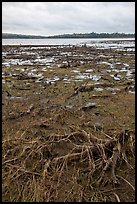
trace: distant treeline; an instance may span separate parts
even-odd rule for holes
[[[83,33],[77,34],[78,33],[71,34],[57,35],[53,36],[49,36],[49,38],[134,38],[135,36],[135,34],[131,34],[119,33],[99,33],[91,32],[93,33],[89,33],[81,34]]]
[[[118,33],[97,33],[94,32],[90,33],[81,34],[83,33],[64,34],[62,35],[46,36],[42,36],[26,35],[16,34],[2,33],[2,38],[4,39],[8,38],[6,39],[15,39],[19,38],[24,39],[22,38],[27,39],[35,39],[52,38],[135,38],[135,34]]]
[[[44,36],[40,36],[28,35],[16,34],[2,33],[2,38],[5,39],[20,39],[18,38],[25,39],[39,39],[46,38]]]

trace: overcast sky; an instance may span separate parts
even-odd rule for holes
[[[110,33],[115,32],[135,33],[135,2],[2,2],[2,32],[13,33],[27,34],[40,35],[46,35],[44,36],[59,34],[70,33],[84,33],[99,32],[97,33],[106,32]]]

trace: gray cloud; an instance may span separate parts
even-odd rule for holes
[[[28,34],[52,35],[56,34],[71,33],[99,32],[116,32],[135,33],[135,2],[2,2],[2,32],[6,32]]]

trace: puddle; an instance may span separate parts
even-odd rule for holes
[[[34,48],[34,50],[45,49],[43,48],[47,49],[49,47],[36,47],[38,46],[34,47],[33,46],[28,49],[33,50]],[[25,48],[27,49],[29,48]],[[24,48],[24,50],[25,50],[25,49]]]
[[[135,71],[131,70],[127,70],[126,78],[128,78],[128,79],[133,77],[133,74],[131,74]]]
[[[30,71],[35,72],[39,71],[37,70],[39,69],[34,68]]]
[[[29,60],[17,59],[6,59],[4,63],[3,61],[2,65],[8,66],[13,65],[33,65],[35,63],[36,65],[36,63],[41,65],[42,64],[43,65],[44,64],[48,65],[46,64],[50,65],[50,62],[51,64],[54,60],[54,57],[52,57],[47,59],[43,58],[45,59],[40,59],[40,57],[36,57],[38,58],[34,60],[33,59]]]
[[[19,96],[11,96],[10,99],[23,99],[23,97]]]
[[[79,79],[87,79],[91,77],[83,75],[79,75],[74,78]]]
[[[10,66],[9,62],[4,62],[1,64],[7,67],[11,67]]]
[[[106,72],[110,73],[111,72],[113,71],[111,70],[106,70]]]
[[[42,71],[47,71],[47,67],[43,67],[45,68],[42,68]],[[50,71],[52,71],[51,69]]]
[[[78,73],[81,71],[79,70],[73,70],[70,72]]]
[[[38,58],[32,61],[35,63],[43,64],[47,64],[48,62],[48,64],[53,62],[54,58],[52,57],[50,58],[44,59],[46,58],[42,59],[38,59]]]
[[[105,64],[111,66],[112,64],[108,62],[103,61],[98,63],[99,64]]]
[[[107,87],[106,90],[111,91],[120,91],[120,89],[118,88]]]
[[[104,61],[97,63],[100,64],[104,64],[109,65],[111,69],[114,68],[114,64],[113,64],[109,62]]]
[[[63,81],[69,81],[69,79],[68,78],[64,78]]]
[[[123,63],[117,62],[116,65],[121,65]]]
[[[61,55],[71,56],[73,54],[70,52],[61,52]]]
[[[106,56],[102,54],[100,55],[98,56],[100,57],[104,57],[102,58],[106,57]]]
[[[124,67],[129,67],[129,64],[125,63],[123,63]]]
[[[119,81],[121,79],[118,77],[114,77],[116,76],[112,77],[115,79],[113,80]]]
[[[135,51],[135,48],[126,48],[128,49],[124,49],[127,51]]]
[[[103,91],[105,89],[101,88],[94,88],[95,91]]]
[[[21,54],[29,55],[36,56],[39,54],[35,52],[24,51],[21,51]]]
[[[135,91],[133,91],[129,90],[129,93],[134,94],[135,94]]]
[[[81,60],[80,59],[80,63],[81,65],[85,64],[85,62]]]
[[[61,79],[57,76],[53,78],[47,78],[46,81],[48,83],[53,83],[60,80]]]
[[[135,84],[130,86],[131,88],[135,88]]]
[[[113,76],[115,75],[109,75],[114,78],[113,79],[117,81],[121,80],[121,75]]]
[[[85,72],[93,72],[93,69],[87,69],[89,70],[85,70]]]
[[[37,78],[39,79],[35,80],[36,83],[40,83],[44,81],[45,83],[44,77],[40,77],[42,78]]]
[[[36,74],[32,73],[34,72],[30,72],[26,75],[33,77],[38,77],[36,78],[42,77],[43,74],[42,73]]]
[[[3,52],[2,50],[2,57],[3,57],[7,56],[8,52]]]
[[[119,70],[115,69],[112,69],[111,71],[113,72],[117,72],[118,74]]]
[[[68,80],[63,83],[68,84],[69,84],[73,81]]]
[[[95,81],[99,81],[101,78],[101,76],[91,75],[93,76],[90,76],[91,79]]]
[[[17,65],[33,65],[33,63],[29,60],[22,60],[18,61]]]
[[[72,109],[73,107],[73,105],[66,105],[65,107],[69,109]]]
[[[97,107],[96,106],[96,103],[93,103],[89,102],[85,104],[86,105],[82,107],[82,110],[87,110],[93,108]]]
[[[118,71],[120,72],[128,72],[128,70],[124,68],[123,68]]]
[[[95,81],[97,81],[101,79],[101,76],[93,75],[78,75],[74,78],[77,79],[91,79]]]

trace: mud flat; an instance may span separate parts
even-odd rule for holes
[[[2,130],[3,134],[2,143],[2,197],[3,201],[29,201],[46,202],[51,201],[56,202],[60,201],[95,202],[134,202],[135,200],[135,90],[135,52],[133,48],[120,47],[106,48],[82,45],[29,46],[25,45],[15,46],[5,46],[2,47]]]

